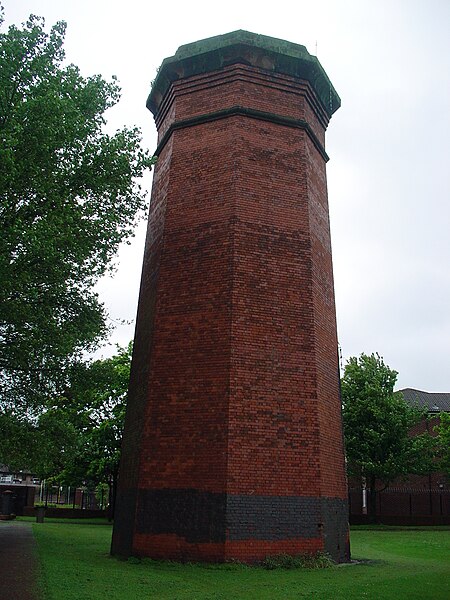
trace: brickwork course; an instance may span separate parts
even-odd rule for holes
[[[163,559],[254,562],[272,554],[326,551],[338,562],[349,560],[347,491],[342,432],[333,277],[326,179],[325,129],[340,100],[319,62],[304,47],[242,30],[180,47],[175,56],[164,60],[147,102],[158,128],[158,162],[155,170],[142,277],[112,545],[112,554],[146,556]]]

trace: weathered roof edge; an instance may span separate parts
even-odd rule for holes
[[[156,114],[162,100],[174,81],[218,69],[240,61],[272,72],[279,73],[307,80],[315,91],[329,117],[341,106],[341,100],[317,58],[309,54],[305,46],[282,40],[242,30],[238,30],[222,35],[216,36],[180,46],[174,56],[164,59],[153,83],[147,102],[147,108]]]
[[[405,388],[397,391],[402,393],[406,402],[411,405],[416,405],[421,408],[426,407],[431,412],[437,412],[441,411],[448,412],[450,411],[450,393],[428,392],[411,388]]]

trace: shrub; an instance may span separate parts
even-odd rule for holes
[[[330,568],[334,563],[326,553],[318,552],[313,554],[312,553],[294,556],[285,554],[271,555],[268,556],[262,561],[261,566],[267,570],[280,569],[296,569],[300,568],[317,569]]]

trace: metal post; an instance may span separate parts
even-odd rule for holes
[[[364,476],[362,479],[362,514],[367,515],[367,490],[366,479]]]
[[[431,474],[428,475],[429,491],[429,501],[430,513],[430,517],[433,513],[433,508],[431,482]]]

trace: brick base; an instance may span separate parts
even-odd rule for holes
[[[229,495],[188,490],[140,490],[138,496],[138,507],[136,517],[136,531],[133,544],[133,554],[147,556],[156,559],[224,561],[233,559],[253,562],[262,559],[271,554],[288,553],[292,555],[321,551],[327,552],[337,563],[348,560],[347,516],[348,512],[347,502],[337,498]]]
[[[223,562],[236,560],[248,563],[254,563],[262,560],[268,556],[281,554],[298,555],[323,551],[322,539],[300,539],[269,541],[265,540],[252,540],[230,541],[219,543],[204,543],[194,544],[187,542],[184,538],[174,535],[165,535],[137,534],[134,538],[134,548],[133,555],[149,557],[156,559],[170,559],[184,562],[188,561],[211,562]]]

